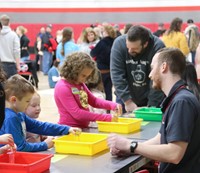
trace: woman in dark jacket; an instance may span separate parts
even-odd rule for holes
[[[104,88],[106,95],[106,100],[112,100],[112,83],[110,73],[110,55],[113,42],[116,37],[116,33],[114,29],[111,25],[105,25],[103,29],[103,37],[91,51],[90,54],[92,57],[96,57],[97,66],[101,73],[104,86]]]

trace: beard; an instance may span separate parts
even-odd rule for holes
[[[144,53],[145,52],[145,48],[143,46],[141,50],[138,54],[138,52],[129,52],[129,53],[132,57],[136,57]]]
[[[161,82],[159,72],[157,72],[155,76],[152,80],[152,88],[157,90],[161,90]]]

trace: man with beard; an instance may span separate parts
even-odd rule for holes
[[[161,102],[163,97],[163,93],[159,91],[159,92],[151,88],[151,84],[150,80],[148,76],[150,72],[150,65],[153,57],[157,51],[165,46],[163,42],[157,37],[152,34],[149,29],[139,25],[135,25],[130,28],[127,34],[119,37],[115,40],[111,52],[111,65],[110,63],[111,75],[112,81],[114,85],[117,98],[117,102],[121,103],[120,100],[121,99],[125,105],[126,112],[132,112],[135,108],[145,106],[154,106],[158,107]]]
[[[186,63],[184,54],[178,48],[164,48],[156,53],[151,64],[151,71],[149,76],[153,81],[153,88],[162,90],[165,93],[166,97],[162,103],[161,108],[163,116],[161,127],[159,132],[155,137],[144,142],[136,142],[117,135],[113,134],[108,137],[108,144],[113,155],[136,154],[142,155],[153,160],[156,160],[160,162],[159,173],[199,173],[200,169],[200,140],[199,136],[200,128],[200,104],[196,97],[191,91],[187,90],[184,82],[181,77],[185,69]]]

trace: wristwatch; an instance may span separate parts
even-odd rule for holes
[[[132,141],[130,147],[130,152],[133,153],[134,153],[134,152],[138,145],[138,142],[134,141]]]

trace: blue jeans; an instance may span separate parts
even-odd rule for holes
[[[6,62],[1,62],[4,72],[5,71],[7,79],[8,78],[16,74],[17,74],[17,72],[16,63]]]
[[[47,51],[43,51],[42,66],[42,72],[43,70],[44,75],[47,75],[49,70],[51,67],[53,59],[52,53],[51,53]]]

